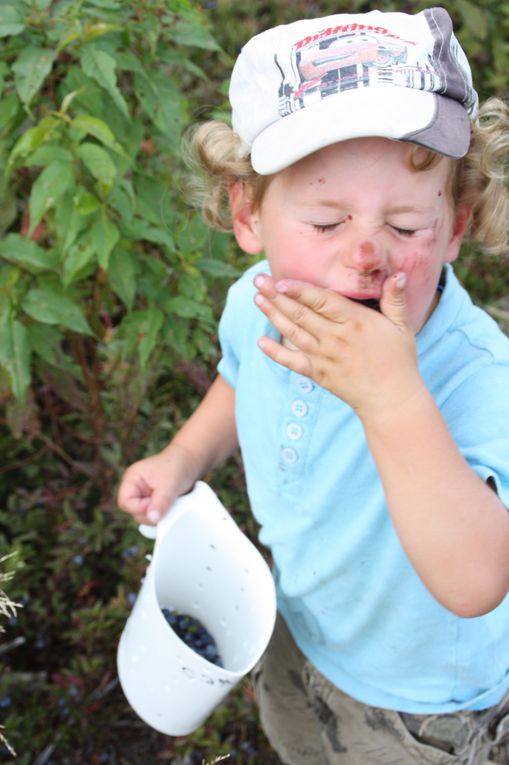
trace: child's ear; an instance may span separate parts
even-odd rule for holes
[[[472,211],[472,205],[467,203],[461,203],[455,207],[454,214],[453,225],[447,255],[446,262],[453,262],[458,256],[462,242],[470,222]]]
[[[250,187],[241,181],[236,181],[229,186],[230,207],[234,234],[239,247],[245,252],[249,254],[258,254],[263,250],[263,246],[259,232],[259,217],[258,213],[253,211],[252,206],[252,193]]]

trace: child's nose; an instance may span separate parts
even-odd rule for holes
[[[344,264],[348,267],[353,269],[363,274],[369,274],[382,268],[384,261],[384,255],[382,245],[373,239],[363,239],[356,241],[352,241],[346,249],[344,256]]]

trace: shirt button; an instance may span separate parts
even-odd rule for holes
[[[296,463],[298,459],[298,454],[294,449],[289,447],[282,448],[281,454],[282,460],[288,465],[292,465]]]
[[[295,441],[301,439],[303,432],[303,428],[298,422],[293,422],[288,424],[286,431],[287,436],[290,440]]]
[[[291,409],[293,413],[298,417],[303,417],[307,414],[308,410],[308,406],[302,399],[297,399],[292,402]]]
[[[298,390],[303,393],[309,393],[313,390],[314,386],[311,380],[305,377],[299,377],[296,381],[295,385]]]

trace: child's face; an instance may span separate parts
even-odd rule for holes
[[[241,247],[250,252],[264,251],[275,279],[289,278],[310,282],[354,299],[380,298],[383,281],[396,272],[403,272],[407,275],[406,292],[410,322],[416,332],[421,328],[436,305],[438,281],[443,264],[456,259],[468,216],[454,211],[449,192],[450,161],[444,159],[428,171],[413,171],[407,164],[409,144],[377,138],[365,138],[342,142],[323,149],[277,174],[268,186],[259,209],[249,213],[246,231],[236,212],[242,205],[233,203],[234,229]]]

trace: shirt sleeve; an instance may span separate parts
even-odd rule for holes
[[[503,504],[509,509],[509,365],[493,363],[465,380],[444,407],[443,411],[454,438],[467,462],[480,477],[495,488]]]
[[[219,323],[219,339],[222,355],[218,365],[218,372],[232,387],[236,387],[240,362],[243,348],[257,319],[263,318],[260,312],[254,306],[253,301],[256,290],[253,284],[253,280],[257,273],[269,271],[267,261],[260,261],[246,271],[239,280],[232,285],[228,292],[225,307]]]
[[[231,302],[228,296],[224,311],[219,322],[219,339],[222,355],[218,365],[218,372],[232,387],[236,387],[239,365],[239,356],[235,341],[233,310],[232,309]]]

